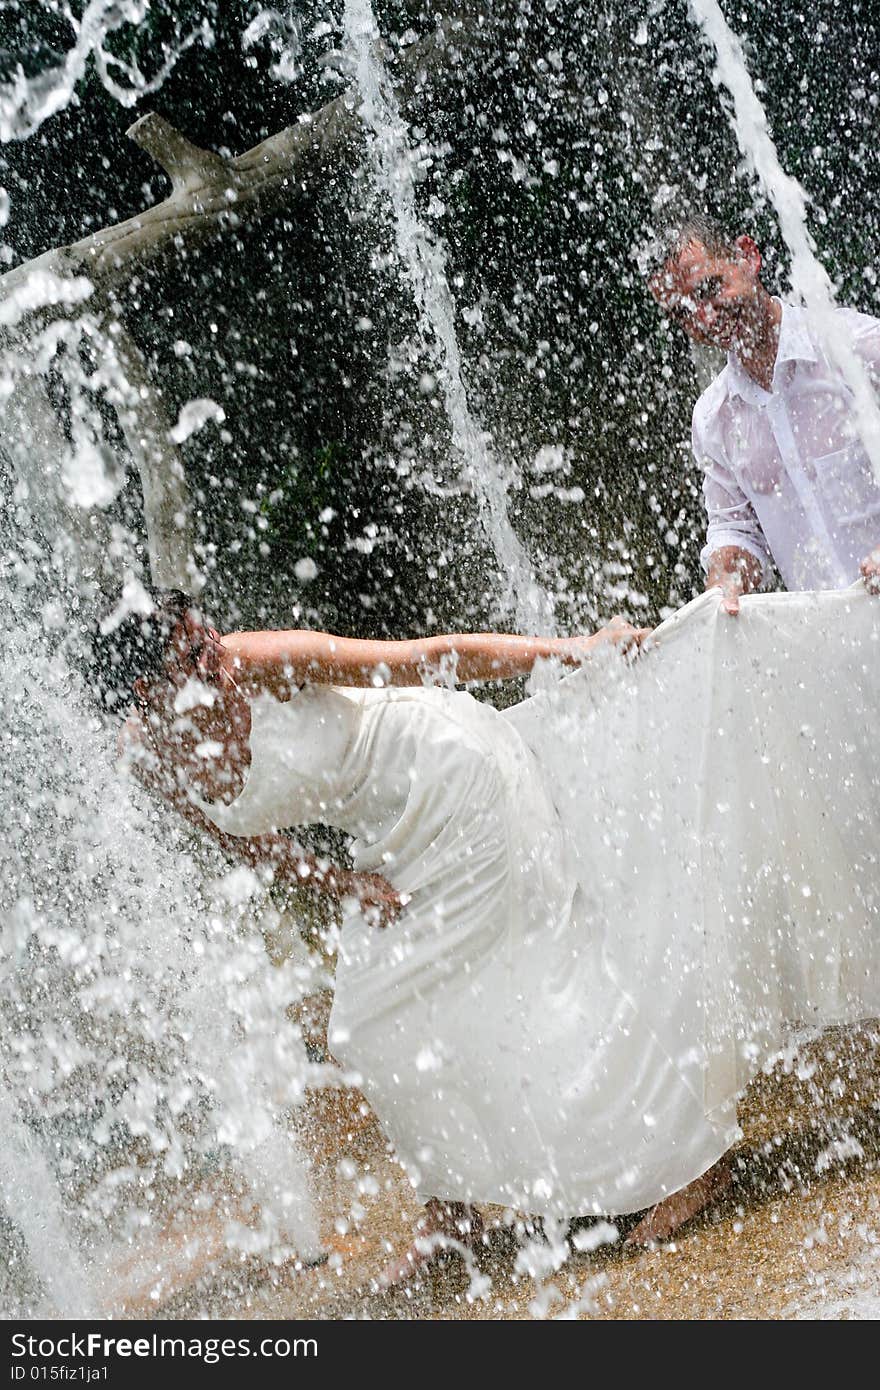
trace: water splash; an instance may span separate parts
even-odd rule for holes
[[[484,527],[498,559],[506,589],[505,604],[515,613],[518,626],[528,631],[554,632],[552,602],[535,574],[525,550],[510,521],[507,503],[508,483],[470,409],[455,326],[455,304],[448,284],[444,247],[427,230],[416,212],[414,175],[405,122],[381,56],[379,32],[370,0],[345,0],[344,29],[360,100],[360,114],[370,136],[370,150],[378,180],[393,208],[397,249],[422,316],[436,345],[445,404],[455,446],[477,502]]]
[[[9,1221],[19,1226],[26,1243],[33,1269],[49,1301],[51,1313],[66,1319],[97,1317],[97,1304],[86,1272],[66,1229],[67,1224],[57,1187],[48,1165],[33,1137],[17,1119],[16,1107],[6,1087],[0,1084],[0,1196]]]
[[[274,914],[253,874],[246,893],[232,890],[217,860],[215,890],[203,891],[205,865],[194,862],[178,829],[136,797],[121,796],[111,734],[81,708],[75,683],[60,655],[45,656],[46,633],[24,613],[12,600],[7,662],[0,673],[0,706],[8,770],[0,794],[6,833],[0,846],[0,865],[8,905],[0,921],[0,1064],[9,1088],[0,1122],[0,1167],[12,1220],[28,1244],[29,1261],[52,1303],[62,1315],[83,1317],[116,1299],[123,1256],[131,1244],[155,1239],[168,1212],[190,1219],[196,1194],[216,1178],[235,1174],[261,1210],[258,1229],[244,1222],[231,1239],[274,1260],[320,1253],[302,1161],[287,1124],[288,1113],[301,1102],[309,1070],[299,1031],[285,1016],[309,984],[307,968],[271,965],[258,926],[270,924]],[[6,573],[6,598],[16,585]]]
[[[166,49],[165,60],[151,78],[146,77],[134,61],[128,61],[105,47],[108,38],[131,26],[139,26],[147,17],[150,0],[90,0],[80,18],[64,7],[63,15],[73,32],[74,42],[59,64],[42,70],[36,77],[28,78],[19,64],[10,80],[0,85],[0,141],[26,139],[48,119],[68,106],[92,59],[104,87],[123,106],[130,107],[145,95],[157,91],[174,68],[181,55],[196,41],[209,46],[213,41],[211,26],[204,20]],[[114,74],[126,79],[121,83]]]
[[[813,327],[828,356],[840,372],[853,395],[853,412],[856,428],[870,460],[876,480],[880,484],[880,411],[865,364],[854,350],[837,316],[833,287],[829,275],[817,257],[807,224],[808,196],[802,185],[783,169],[768,127],[766,112],[755,91],[740,43],[728,25],[718,0],[689,0],[692,14],[715,51],[717,80],[725,85],[734,101],[732,122],[741,151],[745,155],[775,209],[782,234],[791,255],[791,284],[804,303]]]

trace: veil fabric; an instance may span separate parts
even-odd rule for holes
[[[824,1025],[880,1015],[880,740],[880,603],[859,585],[847,591],[748,596],[735,619],[723,612],[716,590],[699,597],[656,630],[650,648],[629,667],[608,657],[565,678],[506,713],[540,764],[603,933],[603,960],[623,989],[637,993],[645,1016],[683,1062],[698,1040],[692,1022],[700,1018],[702,1090],[707,1114],[726,1122],[742,1086],[794,1025]]]

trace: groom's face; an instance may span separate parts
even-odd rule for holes
[[[728,251],[711,250],[696,240],[689,241],[651,277],[650,290],[661,308],[694,342],[734,351],[741,343],[755,309],[759,290],[760,252],[750,237],[740,237]]]

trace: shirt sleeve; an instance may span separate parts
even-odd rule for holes
[[[751,554],[760,563],[762,584],[768,583],[772,566],[772,558],[759,521],[750,501],[740,487],[726,461],[710,454],[698,414],[695,410],[692,434],[692,448],[697,462],[703,470],[703,495],[708,521],[705,545],[700,556],[704,572],[708,572],[711,555],[722,547],[734,546]]]
[[[880,386],[880,320],[854,310],[847,310],[847,323],[851,334],[854,348],[869,368],[875,386]]]

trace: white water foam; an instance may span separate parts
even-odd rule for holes
[[[455,304],[448,284],[444,248],[423,226],[415,207],[415,184],[406,126],[380,53],[380,37],[370,0],[345,0],[344,27],[360,100],[360,114],[370,136],[370,149],[378,182],[392,203],[397,248],[420,313],[437,345],[439,372],[454,445],[462,460],[463,470],[477,501],[483,524],[498,560],[506,588],[505,601],[523,630],[554,632],[552,605],[510,521],[507,502],[508,483],[469,407],[455,325]]]
[[[205,866],[192,861],[185,832],[130,793],[114,766],[113,736],[82,708],[61,657],[48,658],[39,624],[25,616],[6,588],[7,659],[0,668],[0,703],[6,771],[0,789],[5,834],[0,844],[0,873],[7,892],[0,921],[0,1067],[7,1083],[0,1097],[0,1182],[8,1216],[26,1241],[29,1261],[56,1315],[83,1318],[114,1307],[129,1243],[157,1238],[163,1204],[189,1218],[193,1195],[223,1173],[239,1174],[260,1212],[259,1230],[244,1225],[230,1240],[269,1259],[313,1258],[321,1252],[304,1167],[286,1117],[302,1100],[309,1068],[298,1028],[285,1015],[311,984],[299,963],[272,966],[258,926],[270,920],[259,881],[247,901],[223,891],[204,894]],[[161,1249],[152,1263],[161,1272]]]

